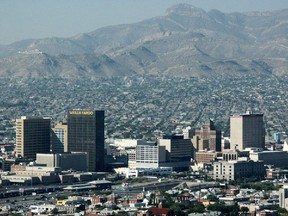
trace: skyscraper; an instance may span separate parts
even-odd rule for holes
[[[54,128],[52,128],[52,152],[55,153],[60,153],[67,152],[68,150],[68,131],[67,133],[68,128],[67,123],[59,122],[60,123],[56,124]]]
[[[203,147],[201,148],[203,149],[196,149],[199,150],[204,150],[204,149],[212,151],[221,151],[221,132],[220,130],[216,130],[216,128],[213,121],[210,119],[205,123],[204,123],[200,129],[196,129],[195,132],[195,136],[198,136],[199,138],[199,142],[202,143],[198,145]]]
[[[104,171],[104,111],[80,110],[72,110],[68,112],[68,151],[73,152],[88,152],[88,167],[89,171]]]
[[[36,159],[36,153],[50,153],[50,130],[51,132],[50,120],[49,118],[33,117],[29,117],[23,116],[19,119],[16,119],[16,155],[32,159]]]
[[[231,116],[230,119],[230,149],[235,150],[235,149],[239,150],[243,150],[246,148],[254,147],[259,148],[264,148],[265,146],[265,135],[263,118],[263,114],[254,114],[250,112],[245,113],[247,114],[235,115]]]

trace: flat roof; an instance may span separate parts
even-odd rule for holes
[[[243,113],[245,114],[239,114],[231,115],[231,117],[256,117],[265,115],[263,114],[249,114]]]
[[[65,190],[70,190],[85,189],[94,189],[97,187],[94,185],[72,185],[68,186],[62,189]]]
[[[252,153],[257,154],[262,154],[275,153],[288,153],[285,151],[260,151],[256,152],[250,152],[250,154],[254,154]]]
[[[96,188],[96,185],[103,184],[111,184],[111,182],[106,180],[94,180],[96,181],[92,181],[85,184],[78,184],[70,185],[62,189],[66,190],[81,189],[91,189]]]
[[[94,185],[101,184],[109,184],[110,183],[111,185],[111,181],[105,180],[96,180],[88,182],[88,184],[96,184]]]

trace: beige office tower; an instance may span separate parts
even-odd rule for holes
[[[254,114],[250,112],[245,113],[247,114],[235,115],[231,116],[230,119],[230,149],[235,150],[243,150],[246,148],[262,148],[262,150],[265,146],[265,134],[263,118],[263,114]]]
[[[16,119],[16,155],[32,159],[36,159],[36,153],[50,153],[50,133],[51,129],[50,124],[50,118],[34,117],[29,117],[23,116],[19,119]]]

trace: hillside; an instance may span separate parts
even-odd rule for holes
[[[187,4],[180,4],[169,8],[164,16],[156,17],[133,24],[112,26],[98,29],[90,33],[80,34],[70,38],[57,38],[33,39],[21,41],[8,45],[0,47],[0,77],[21,78],[27,79],[34,78],[60,77],[67,79],[97,79],[102,77],[125,76],[133,74],[151,74],[159,76],[177,76],[181,77],[225,75],[240,76],[250,74],[271,74],[280,76],[287,74],[288,68],[287,60],[288,56],[288,40],[287,36],[288,30],[288,10],[244,13],[223,13],[217,10],[205,11]]]

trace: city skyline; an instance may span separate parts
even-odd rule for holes
[[[51,1],[37,0],[2,0],[0,4],[0,90],[1,94],[0,101],[0,175],[1,179],[0,206],[1,215],[71,215],[75,214],[88,215],[189,215],[193,214],[254,215],[288,215],[288,169],[288,118],[287,114],[288,48],[288,0],[253,0],[148,0],[144,1],[126,0],[88,0],[84,1],[74,0]]]

